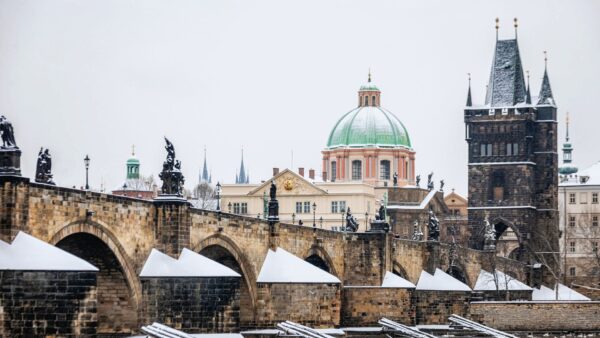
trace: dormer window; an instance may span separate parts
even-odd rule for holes
[[[508,108],[502,108],[501,113],[503,115],[508,115]]]

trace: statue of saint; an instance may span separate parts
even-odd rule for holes
[[[276,198],[277,186],[275,184],[274,180],[271,181],[270,192],[270,196],[271,200],[275,200]]]
[[[428,233],[428,240],[431,241],[439,241],[439,236],[440,232],[439,221],[435,215],[432,208],[430,208],[429,211]]]
[[[0,131],[3,144],[2,147],[5,148],[15,148],[17,147],[16,142],[14,136],[14,131],[11,123],[7,120],[5,116],[1,115],[3,116],[0,116]]]
[[[398,185],[398,176],[397,172],[394,172],[393,179],[393,185],[396,186]]]

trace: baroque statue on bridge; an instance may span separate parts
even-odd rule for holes
[[[423,239],[423,233],[422,231],[418,220],[415,220],[414,224],[413,225],[413,232],[412,237],[411,239],[415,241],[422,241]]]
[[[350,209],[350,207],[348,207],[346,213],[346,231],[352,232],[356,232],[358,229],[359,225],[357,221],[354,216],[352,216]]]
[[[0,130],[2,141],[2,148],[6,149],[9,148],[17,148],[16,142],[15,140],[13,127],[11,123],[7,120],[5,116],[1,115],[3,116],[0,116]]]
[[[35,182],[56,185],[52,180],[53,175],[51,174],[52,162],[51,156],[49,152],[49,149],[45,149],[45,151],[43,147],[39,151],[37,160]]]
[[[496,232],[494,228],[489,221],[490,220],[486,217],[485,221],[484,230],[484,250],[495,250],[496,246]]]
[[[173,144],[165,137],[167,156],[164,162],[162,171],[159,175],[159,178],[164,182],[161,189],[162,195],[169,195],[182,196],[183,193],[184,177],[181,171],[181,162],[175,159],[175,150]]]
[[[432,179],[434,173],[432,171],[429,175],[428,173],[428,178],[427,189],[429,190],[433,190],[434,188],[434,183]]]
[[[438,218],[435,215],[432,208],[430,208],[429,211],[428,232],[428,236],[427,240],[430,241],[439,241],[440,230],[440,226]]]
[[[274,181],[272,179],[269,194],[270,195],[270,199],[268,203],[268,216],[267,218],[270,225],[274,225],[275,223],[279,222],[279,214],[278,216],[279,207],[278,202],[276,198],[277,187]]]

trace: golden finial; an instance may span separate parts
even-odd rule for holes
[[[468,77],[469,87],[471,83],[471,73],[469,73],[471,72],[467,73]]]
[[[529,70],[526,70],[527,82],[528,86],[529,85],[529,81],[530,77]]]
[[[545,67],[547,67],[547,59],[548,61],[547,55],[547,51],[545,50],[543,51],[544,55]]]
[[[496,17],[495,21],[496,37],[498,41],[498,37],[499,23],[499,19],[500,18]]]
[[[518,20],[515,16],[514,21],[515,35],[515,39],[517,36]]]

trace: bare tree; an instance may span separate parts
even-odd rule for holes
[[[215,202],[215,191],[213,187],[209,183],[205,182],[201,182],[194,188],[192,193],[194,198],[198,201],[196,207],[202,209],[207,209],[211,208]]]
[[[575,258],[579,261],[574,262],[577,267],[582,272],[577,274],[586,277],[586,281],[596,283],[596,287],[600,281],[600,215],[594,212],[591,206],[585,209],[582,213],[566,215],[566,225],[565,234],[566,238],[565,242],[575,242],[575,249],[578,254],[584,256],[580,258]],[[570,249],[570,244],[569,247],[565,247],[565,265],[567,261],[566,256]],[[571,217],[575,217],[575,222],[572,222]]]
[[[540,228],[534,227],[532,234],[532,238],[536,240],[526,247],[526,254],[530,254],[531,261],[540,263],[548,273],[555,287],[555,299],[558,300],[559,290],[558,285],[564,275],[562,260],[562,256],[559,248],[558,241],[559,240],[557,230]]]

